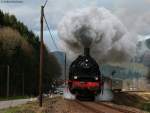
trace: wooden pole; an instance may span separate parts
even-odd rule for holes
[[[40,40],[41,38],[40,47],[40,66],[39,79],[39,106],[42,107],[42,81],[43,67],[43,22],[44,10],[44,6],[41,6],[41,22],[40,20],[41,25],[41,29]]]
[[[65,54],[65,68],[64,73],[65,71],[64,75],[65,73],[65,86],[66,84],[66,63],[67,65],[66,60],[66,52]]]

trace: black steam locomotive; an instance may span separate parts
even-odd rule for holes
[[[68,84],[70,92],[73,94],[77,97],[91,97],[93,98],[101,92],[102,83],[101,80],[101,76],[98,64],[96,62],[90,55],[89,48],[85,48],[84,51],[84,55],[80,56],[75,60],[74,60],[70,66],[69,71],[69,80]]]

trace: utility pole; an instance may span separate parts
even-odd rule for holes
[[[113,88],[112,84],[113,86],[113,77],[116,72],[114,69],[111,74],[111,91]]]
[[[7,97],[9,97],[9,84],[10,72],[10,68],[8,64],[7,67]]]
[[[65,67],[64,71],[65,77],[65,86],[66,84],[66,52],[65,55]]]
[[[44,10],[44,6],[41,6],[41,17],[40,21],[41,27],[40,40],[41,38],[40,47],[40,66],[39,69],[40,67],[39,74],[39,106],[42,107],[42,82],[43,68],[43,22]]]

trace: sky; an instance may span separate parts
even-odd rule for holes
[[[150,5],[150,0],[48,0],[48,2],[45,8],[45,15],[47,20],[53,36],[57,45],[59,44],[59,38],[57,34],[57,27],[59,23],[65,14],[70,11],[81,8],[92,7],[103,7],[108,9],[109,10],[120,19],[130,32],[134,32],[140,35],[149,35],[150,33]],[[20,3],[8,3],[2,2],[6,0],[0,0],[0,9],[5,12],[8,13],[15,15],[17,18],[19,20],[29,27],[28,28],[34,32],[35,34],[39,35],[40,31],[40,11],[41,5],[45,3],[45,0],[10,0],[13,1],[23,1]],[[53,44],[48,31],[46,27],[44,27],[44,40],[46,44],[50,51],[53,51],[58,50]]]

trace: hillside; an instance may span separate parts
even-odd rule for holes
[[[39,37],[37,36],[25,26],[22,22],[18,21],[16,17],[7,13],[2,13],[4,12],[0,11],[0,73],[1,77],[0,82],[0,97],[2,96],[6,96],[7,87],[8,87],[7,83],[8,79],[8,73],[9,75],[9,96],[26,95],[37,95],[38,93],[39,70],[39,62],[40,46]],[[44,48],[44,60],[43,67],[44,65],[43,76],[43,91],[45,92],[49,91],[51,81],[61,75],[61,69],[58,63],[56,58],[51,54],[50,54],[47,49],[45,45]]]

